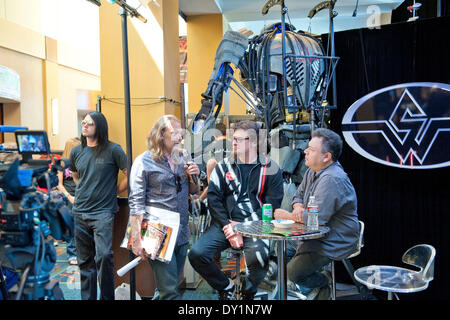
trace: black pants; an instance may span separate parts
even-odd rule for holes
[[[188,257],[193,268],[207,281],[210,286],[219,291],[223,290],[229,283],[228,279],[213,260],[214,256],[218,253],[230,247],[230,243],[226,238],[222,230],[217,224],[213,224],[204,235],[200,237],[190,250]],[[269,250],[269,240],[248,238],[244,237],[244,251],[246,263],[248,271],[246,286],[245,291],[253,294],[257,292],[258,286],[264,278],[268,270]]]
[[[105,300],[114,300],[114,273],[112,243],[114,215],[110,212],[99,212],[101,213],[83,214],[75,214],[75,240],[77,253],[78,263],[80,270],[81,300],[97,300],[97,275],[100,289],[100,299]]]

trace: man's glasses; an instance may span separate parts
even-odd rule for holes
[[[182,188],[181,183],[181,177],[177,175],[175,175],[175,179],[176,189],[177,193],[181,192]]]
[[[239,142],[239,143],[250,139],[250,137],[244,137],[246,138],[242,137],[233,137],[233,141]]]
[[[81,122],[81,126],[86,126],[84,125],[93,126],[94,124],[94,122],[93,121],[83,120]]]

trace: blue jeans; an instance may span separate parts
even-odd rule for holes
[[[148,260],[154,272],[157,291],[154,298],[156,300],[176,300],[181,299],[181,295],[178,289],[179,278],[184,268],[187,253],[188,243],[175,246],[172,258],[169,263],[165,263],[158,260]]]
[[[203,236],[198,239],[191,249],[188,256],[192,266],[208,283],[211,287],[219,291],[223,290],[229,285],[229,280],[213,260],[215,255],[230,247],[230,244],[219,225],[213,224]],[[257,292],[258,286],[264,278],[268,270],[269,252],[269,240],[248,238],[244,237],[244,252],[246,263],[248,270],[248,274],[245,291],[253,294]]]
[[[66,241],[67,258],[69,259],[71,258],[76,257],[76,250],[75,239],[76,238],[72,237],[70,239]]]
[[[66,241],[66,246],[67,258],[69,259],[75,257],[76,257],[76,248],[74,235],[72,235],[69,240],[68,238]],[[67,206],[72,212],[73,205],[69,202]]]
[[[314,252],[309,252],[307,253],[297,253],[290,261],[287,266],[287,273],[288,279],[297,284],[308,289],[321,288],[328,285],[328,279],[325,275],[320,272],[324,266],[329,264],[331,261],[329,258],[318,254]]]
[[[75,242],[77,251],[78,265],[80,269],[80,274],[81,296],[82,300],[97,300],[97,273],[100,289],[100,299],[105,300],[114,300],[114,273],[112,244],[113,232],[114,214],[110,212],[101,212],[93,214],[74,214],[75,226]]]

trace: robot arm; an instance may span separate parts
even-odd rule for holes
[[[211,127],[214,123],[221,109],[223,97],[223,92],[228,90],[230,83],[233,78],[233,70],[230,65],[231,63],[237,66],[244,55],[248,45],[248,40],[246,36],[236,31],[227,31],[217,49],[214,67],[209,80],[207,89],[202,95],[202,107],[192,122],[190,128],[192,133],[196,134]]]

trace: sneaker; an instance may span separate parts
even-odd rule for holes
[[[70,257],[68,260],[69,264],[72,265],[78,265],[77,258],[75,257]]]
[[[255,294],[256,293],[251,293],[246,291],[242,291],[241,294],[241,300],[254,300]]]
[[[235,286],[233,285],[231,289],[219,291],[218,298],[220,300],[235,300]]]

